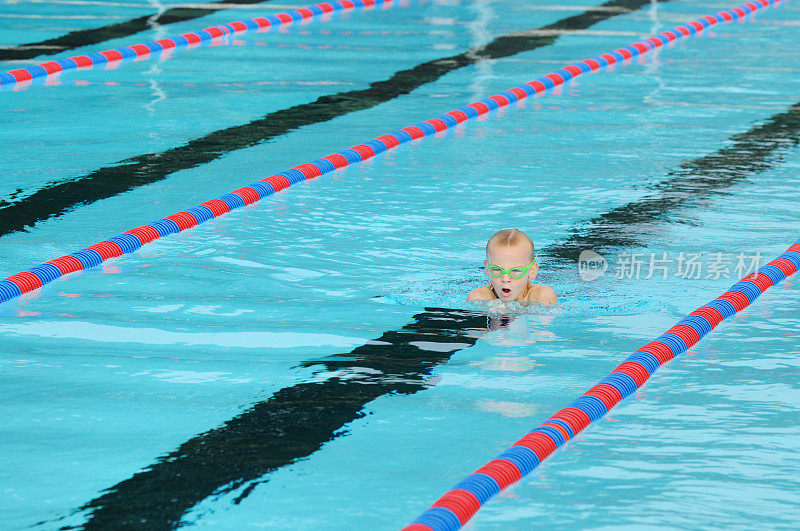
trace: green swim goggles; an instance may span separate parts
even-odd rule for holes
[[[506,273],[513,279],[520,279],[524,277],[535,262],[535,260],[525,267],[519,266],[513,267],[507,270],[499,266],[487,263],[486,262],[485,268],[488,275],[493,278],[502,278]]]

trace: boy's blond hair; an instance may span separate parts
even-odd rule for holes
[[[510,229],[504,229],[494,234],[489,240],[486,245],[486,253],[488,258],[491,246],[501,245],[505,247],[514,247],[518,245],[527,243],[530,247],[530,253],[529,260],[534,261],[534,242],[525,233],[517,229],[514,228]]]

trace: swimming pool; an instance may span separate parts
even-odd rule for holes
[[[412,520],[440,494],[593,384],[634,350],[733,284],[736,254],[772,258],[796,240],[797,109],[797,6],[788,3],[759,13],[753,22],[722,26],[636,63],[589,76],[524,105],[298,186],[112,262],[50,284],[40,292],[2,305],[4,519],[8,528],[107,527],[127,522],[145,526],[397,528]],[[430,117],[728,5],[678,2],[643,3],[630,12],[580,1],[565,7],[507,2],[431,2],[346,14],[279,32],[243,35],[236,43],[183,51],[170,60],[125,63],[117,69],[64,73],[59,84],[2,92],[3,190],[3,266],[9,274],[199,203],[262,177]],[[787,526],[798,519],[796,281],[789,279],[665,368],[640,391],[521,482],[491,501],[468,525],[478,529],[524,529],[534,525],[631,527]],[[485,314],[464,312],[463,295],[481,281],[482,246],[489,234],[508,225],[527,229],[538,245],[543,281],[557,288],[563,310],[518,316],[506,327],[485,333]],[[626,259],[698,254],[706,267],[716,252],[733,254],[729,274],[696,279],[661,275],[615,278]],[[407,94],[373,91],[376,105],[347,113],[346,97],[336,118],[316,124],[310,104],[322,96],[365,90],[372,82],[407,79],[411,70],[416,88]],[[223,12],[68,52],[81,54],[286,9],[267,4]],[[432,76],[424,65],[512,35],[543,28],[512,41],[527,50]],[[12,18],[15,30],[2,33],[7,45],[29,44],[64,33],[33,18]],[[579,280],[574,257],[586,247],[609,259],[610,272],[592,283]],[[109,5],[91,16],[133,18],[153,11]],[[24,14],[76,16],[61,5],[24,4]],[[109,18],[69,19],[70,30],[103,26]],[[554,28],[585,28],[553,39]],[[3,4],[5,14],[23,11],[19,5]]]

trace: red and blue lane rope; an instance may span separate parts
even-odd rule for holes
[[[370,9],[377,6],[392,4],[394,0],[335,0],[328,2],[324,2],[282,13],[240,21],[235,21],[211,27],[195,32],[185,33],[178,36],[125,47],[50,61],[27,67],[0,73],[0,87],[8,87],[67,71],[78,69],[84,70],[128,60],[140,60],[149,59],[152,55],[176,49],[199,46],[226,37],[251,31],[266,31],[296,22],[309,21],[314,18],[338,11],[346,11],[358,9]]]
[[[660,336],[636,351],[606,377],[569,405],[556,413],[513,444],[510,448],[474,472],[441,497],[413,523],[403,528],[404,531],[455,531],[465,524],[489,499],[531,472],[559,448],[643,385],[656,369],[694,345],[721,322],[747,307],[767,289],[794,274],[800,269],[800,240],[797,240],[788,250],[755,272],[747,275],[720,296],[686,316]]]
[[[781,0],[754,0],[741,6],[709,15],[622,48],[575,63],[525,84],[462,107],[421,123],[392,132],[351,148],[286,170],[186,210],[129,231],[68,255],[60,257],[19,273],[10,276],[0,282],[0,304],[34,290],[67,274],[98,266],[106,260],[130,253],[155,240],[193,227],[238,208],[244,207],[298,183],[368,159],[407,142],[433,135],[531,96],[539,95],[585,73],[598,71],[609,65],[626,61],[682,38],[690,36],[719,23],[739,20],[760,9],[779,2]]]

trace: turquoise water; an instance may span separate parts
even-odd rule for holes
[[[736,254],[771,260],[797,239],[798,6],[788,2],[745,23],[726,25],[629,65],[582,77],[561,90],[291,189],[94,269],[69,276],[0,307],[2,419],[0,478],[3,528],[107,527],[136,517],[140,528],[190,524],[215,528],[398,528],[412,520],[441,494],[605,376],[626,356],[735,283]],[[799,519],[797,281],[789,279],[663,368],[636,394],[478,512],[469,529],[648,527],[790,527]],[[121,64],[117,69],[66,73],[57,84],[0,93],[1,198],[12,205],[55,183],[80,180],[104,167],[113,178],[127,159],[179,147],[197,138],[336,93],[362,89],[399,71],[583,13],[591,5],[473,1],[419,3],[345,15],[279,32],[241,35],[236,44],[187,50],[170,59]],[[562,35],[551,45],[461,68],[384,103],[230,151],[210,162],[170,172],[163,179],[97,200],[84,189],[72,188],[65,209],[28,208],[52,216],[0,238],[4,276],[89,245],[291,167],[433,116],[732,4],[675,1],[613,15],[582,32]],[[502,329],[462,298],[482,281],[482,248],[490,234],[511,225],[525,230],[536,242],[542,281],[558,291],[562,308],[518,314]],[[107,23],[155,12],[129,6],[79,7],[0,3],[2,14],[95,15],[94,19],[11,18],[1,44],[16,46]],[[727,275],[682,279],[672,263],[666,277],[615,278],[632,252],[643,258],[697,254],[707,267],[714,252],[732,254]],[[226,11],[58,55],[107,49],[286,10],[268,4]],[[579,279],[574,247],[599,251],[610,263],[605,277],[589,282]],[[290,419],[303,434],[272,454],[257,447]],[[207,469],[192,440],[220,457]],[[663,207],[656,216],[635,217],[637,204]],[[38,60],[0,63],[3,71]],[[626,204],[625,215],[596,221]],[[138,501],[147,507],[126,513],[124,507]],[[766,155],[756,149],[782,138]],[[674,186],[682,174],[691,185]]]

